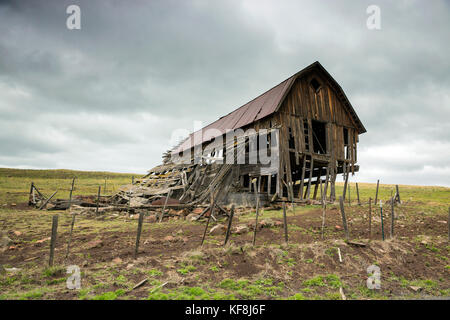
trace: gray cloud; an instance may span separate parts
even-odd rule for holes
[[[372,1],[288,1],[278,2],[266,0],[202,1],[40,1],[0,2],[0,166],[70,168],[143,172],[160,162],[161,153],[170,147],[170,136],[177,127],[192,130],[193,120],[201,120],[206,124],[235,109],[314,61],[319,60],[342,86],[368,131],[360,137],[359,156],[361,171],[355,179],[369,182],[381,177],[385,182],[398,183],[450,185],[450,161],[447,153],[450,148],[450,74],[449,47],[450,7],[447,1],[376,1],[381,9],[381,30],[371,31],[366,28],[366,8]],[[65,28],[68,4],[80,4],[82,15],[82,29],[72,31]]]

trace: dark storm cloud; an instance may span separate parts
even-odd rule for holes
[[[169,137],[177,127],[192,130],[193,120],[200,120],[206,124],[242,105],[312,62],[319,60],[342,86],[368,131],[360,137],[359,158],[361,170],[356,179],[369,181],[382,177],[385,182],[439,184],[448,185],[450,180],[450,126],[450,74],[449,47],[450,9],[447,1],[246,1],[72,1],[0,1],[0,166],[60,167],[141,172],[159,163],[161,152],[170,147]],[[381,30],[371,31],[366,28],[366,7],[376,3],[381,9]],[[67,30],[66,25],[66,7],[77,3],[81,8],[81,30]],[[90,157],[95,150],[97,158]]]

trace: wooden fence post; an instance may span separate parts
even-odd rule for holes
[[[215,205],[215,201],[212,189],[211,191],[210,200],[210,213],[208,217],[207,222],[205,227],[204,232],[202,239],[201,245],[202,247],[206,236],[206,234],[211,217],[213,214],[214,209]]]
[[[394,197],[391,197],[391,239],[394,238],[394,222],[395,218],[394,209]]]
[[[98,191],[97,201],[96,208],[96,214],[98,214],[99,207],[100,197],[101,190],[101,186],[99,186]]]
[[[134,259],[136,259],[138,252],[140,240],[141,235],[142,227],[143,222],[144,214],[143,212],[140,212],[139,215],[137,232],[135,250],[134,255]]]
[[[256,187],[256,181],[253,182],[253,183],[255,187],[256,206],[255,226],[254,230],[254,234],[252,244],[254,246],[256,242],[256,237],[258,225],[259,207],[259,195],[257,194]]]
[[[345,230],[346,238],[347,242],[349,239],[349,234],[348,230],[347,221],[344,208],[344,200],[342,196],[341,195],[339,199],[340,203],[340,207],[343,224],[344,230]]]
[[[68,259],[70,248],[71,241],[72,237],[72,234],[74,226],[76,214],[74,212],[72,219],[70,231],[67,246],[66,255],[65,259]]]
[[[358,183],[356,183],[356,187],[357,197],[358,205],[361,205],[359,191]]]
[[[371,227],[372,221],[372,215],[371,208],[372,200],[370,196],[369,201],[369,239],[371,239],[371,233],[372,225]]]
[[[376,192],[374,204],[376,206],[378,199],[379,182],[379,178],[377,181],[377,183]]]
[[[34,182],[31,182],[29,197],[29,200],[28,205],[30,206],[35,203],[34,188]]]
[[[322,207],[322,220],[321,235],[322,241],[324,238],[324,232],[325,220],[326,202],[326,191],[324,195],[324,190],[322,189],[322,185],[321,183],[321,187]],[[324,189],[327,190],[326,189],[326,185]],[[327,167],[327,171],[328,173],[328,169]]]
[[[72,199],[73,190],[74,188],[75,176],[72,181],[70,192],[69,199],[68,209],[72,208],[71,207]]]
[[[396,190],[395,201],[399,203],[400,205],[401,203],[399,191],[399,188],[397,184],[396,186]]]
[[[50,250],[49,265],[50,267],[53,266],[54,257],[54,253],[56,244],[57,233],[58,221],[58,215],[54,215],[52,219],[52,229],[50,245]]]
[[[383,242],[385,240],[384,229],[383,214],[382,202],[380,199],[380,210],[381,224],[382,238]]]
[[[288,233],[287,220],[286,209],[286,205],[284,201],[283,203],[283,212],[284,228],[285,242],[288,243]]]
[[[224,247],[227,243],[231,232],[232,221],[234,214],[234,203],[231,208],[230,214],[228,222],[228,227],[226,233],[225,241],[224,242]]]

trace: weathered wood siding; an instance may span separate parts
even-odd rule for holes
[[[316,120],[326,123],[327,133],[327,156],[342,161],[347,160],[352,163],[356,162],[356,143],[358,139],[358,134],[357,127],[352,118],[337,95],[334,89],[329,85],[327,81],[318,74],[311,73],[307,76],[297,79],[285,99],[280,108],[278,116],[278,120],[284,127],[291,128],[294,134],[296,152],[309,154],[312,150],[312,136],[310,139],[311,150],[306,150],[303,136],[304,129],[303,124],[306,119],[311,127],[311,120]],[[348,130],[349,134],[350,154],[350,159],[345,159],[343,129],[345,126]],[[321,88],[317,93],[310,84],[311,78],[315,78],[321,83]],[[288,130],[282,130],[280,137],[281,140],[289,140],[289,135]],[[309,133],[311,136],[311,129]]]

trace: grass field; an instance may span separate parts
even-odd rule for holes
[[[347,299],[395,299],[450,298],[450,273],[448,231],[447,221],[450,202],[450,188],[438,187],[399,186],[402,204],[395,207],[395,238],[390,237],[390,205],[384,207],[385,241],[381,240],[381,219],[378,205],[372,207],[372,235],[369,241],[368,226],[368,199],[375,197],[375,184],[359,183],[361,206],[357,205],[355,183],[350,184],[350,203],[345,202],[351,241],[368,243],[364,248],[346,244],[338,204],[328,205],[324,238],[321,238],[322,211],[319,205],[306,205],[288,209],[289,243],[284,243],[283,227],[267,227],[258,231],[256,247],[251,246],[253,232],[232,235],[230,244],[223,248],[224,234],[208,235],[204,247],[199,247],[205,224],[175,218],[162,223],[152,223],[145,220],[138,258],[133,260],[133,255],[137,224],[135,217],[113,214],[95,216],[77,215],[69,258],[64,259],[72,216],[66,211],[39,211],[25,206],[31,181],[47,196],[59,189],[57,198],[67,198],[72,178],[76,175],[75,194],[95,195],[100,184],[104,194],[113,194],[120,185],[130,183],[132,177],[140,175],[60,170],[34,170],[0,169],[0,223],[3,234],[0,256],[0,299],[279,299],[342,299],[341,290]],[[51,221],[54,214],[60,215],[54,267],[48,267]],[[81,289],[71,290],[66,287],[68,265],[78,265],[81,271]],[[381,290],[367,289],[367,269],[371,265],[379,266],[381,271]],[[233,225],[244,225],[254,220],[254,211],[237,212]],[[265,210],[260,214],[260,220],[282,221],[282,210]],[[379,198],[384,202],[389,199],[395,186],[380,184]],[[134,289],[135,285],[145,279],[146,283]],[[341,182],[337,187],[338,196],[342,191]]]

